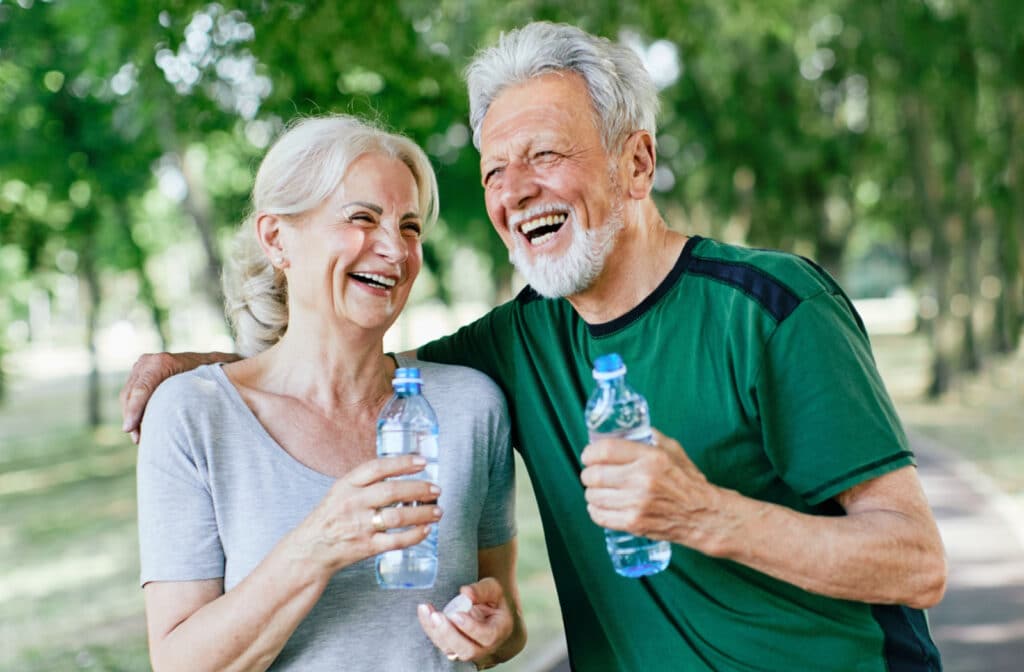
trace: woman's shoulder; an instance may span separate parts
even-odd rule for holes
[[[441,395],[448,399],[455,399],[478,408],[482,405],[487,406],[497,406],[503,410],[505,406],[505,397],[498,385],[488,376],[482,372],[472,368],[458,365],[444,364],[419,360],[399,355],[397,361],[401,367],[418,367],[421,372],[425,393],[430,396]]]
[[[225,378],[219,364],[210,364],[166,378],[155,390],[146,407],[146,417],[158,413],[165,414],[209,410],[228,401],[228,395],[221,382]]]
[[[425,385],[435,385],[469,387],[484,390],[488,389],[500,393],[499,388],[489,376],[479,370],[459,365],[437,363],[400,356],[397,357],[399,365],[403,367],[415,367],[420,369]]]

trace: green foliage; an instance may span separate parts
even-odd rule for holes
[[[462,70],[475,50],[504,31],[534,19],[565,21],[634,46],[656,70],[662,92],[656,196],[674,227],[813,255],[841,274],[850,240],[869,235],[901,251],[913,280],[945,310],[952,295],[974,295],[971,285],[987,274],[1001,279],[1007,309],[1020,313],[1020,237],[1024,174],[1024,5],[1015,1],[915,0],[869,4],[850,0],[648,0],[639,3],[538,0],[463,0],[332,3],[250,0],[229,4],[196,1],[0,2],[0,131],[8,141],[0,158],[0,244],[15,244],[27,255],[27,273],[53,269],[57,252],[70,247],[100,270],[132,270],[146,283],[146,260],[186,233],[200,236],[207,254],[206,287],[215,296],[221,242],[244,213],[253,169],[273,136],[295,116],[336,111],[368,116],[409,135],[427,149],[438,172],[445,225],[426,241],[425,258],[445,300],[458,280],[453,260],[459,247],[470,246],[492,262],[495,295],[508,287],[511,271],[483,210],[476,154],[470,142]],[[968,235],[991,236],[994,248],[960,251],[955,243]],[[938,288],[930,268],[947,268],[950,287]],[[139,298],[162,310],[151,290]],[[947,241],[950,217],[961,222]]]

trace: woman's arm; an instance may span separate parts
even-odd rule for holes
[[[488,659],[488,666],[509,660],[520,652],[525,646],[527,639],[527,632],[521,606],[516,577],[517,549],[517,539],[513,539],[507,543],[496,547],[478,550],[479,577],[494,577],[502,587],[512,620],[512,632],[501,646],[500,645]]]
[[[223,593],[223,579],[174,582],[149,582],[144,589],[151,662],[155,672],[170,670],[216,670],[233,671],[266,670],[275,659],[295,629],[320,597],[329,578],[312,563],[293,552],[293,546],[287,536],[260,564],[257,568],[231,591]]]
[[[383,508],[398,502],[433,501],[440,494],[434,484],[419,480],[384,480],[421,471],[425,462],[414,455],[370,460],[337,481],[324,499],[302,523],[279,541],[253,572],[225,594],[222,579],[194,581],[151,581],[144,586],[151,658],[155,672],[170,670],[205,671],[264,670],[273,662],[293,632],[319,598],[332,575],[345,566],[374,555],[418,543],[425,539],[430,525],[440,519],[440,509],[434,506]],[[384,526],[374,527],[373,517],[379,509]],[[390,528],[410,527],[407,531],[389,533]]]
[[[472,605],[467,611],[456,611],[446,615],[427,604],[420,605],[418,612],[421,626],[438,648],[447,653],[450,658],[474,662],[480,670],[510,659],[524,648],[527,637],[526,628],[523,620],[515,574],[518,542],[514,539],[500,546],[478,550],[478,570],[482,580],[461,588],[460,592]]]

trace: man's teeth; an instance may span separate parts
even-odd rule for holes
[[[559,225],[563,224],[567,218],[567,214],[559,213],[536,218],[530,220],[521,225],[520,230],[524,235],[528,235],[533,231],[541,227]]]
[[[395,279],[373,273],[352,273],[351,275],[356,278],[362,280],[389,288],[394,286],[396,283]]]
[[[532,238],[528,238],[531,245],[539,245],[545,242],[549,239],[553,237],[557,232],[548,232]]]

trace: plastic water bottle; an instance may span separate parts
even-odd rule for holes
[[[383,408],[377,423],[377,453],[379,457],[418,454],[428,461],[424,470],[415,474],[395,478],[438,481],[438,423],[434,411],[421,392],[422,379],[418,368],[397,368],[393,382],[394,395]],[[433,524],[427,538],[414,546],[382,553],[376,558],[376,575],[378,584],[385,588],[428,588],[433,585],[437,571],[437,524]],[[395,506],[420,505],[414,503]]]
[[[628,385],[625,380],[626,368],[620,355],[612,353],[597,358],[594,363],[593,374],[597,387],[588,401],[585,411],[585,417],[591,442],[608,437],[622,438],[649,444],[653,443],[648,405],[645,398]],[[671,545],[666,541],[659,541],[632,535],[627,532],[605,529],[606,546],[614,568],[618,574],[628,577],[639,577],[657,573],[665,569],[671,559]]]

